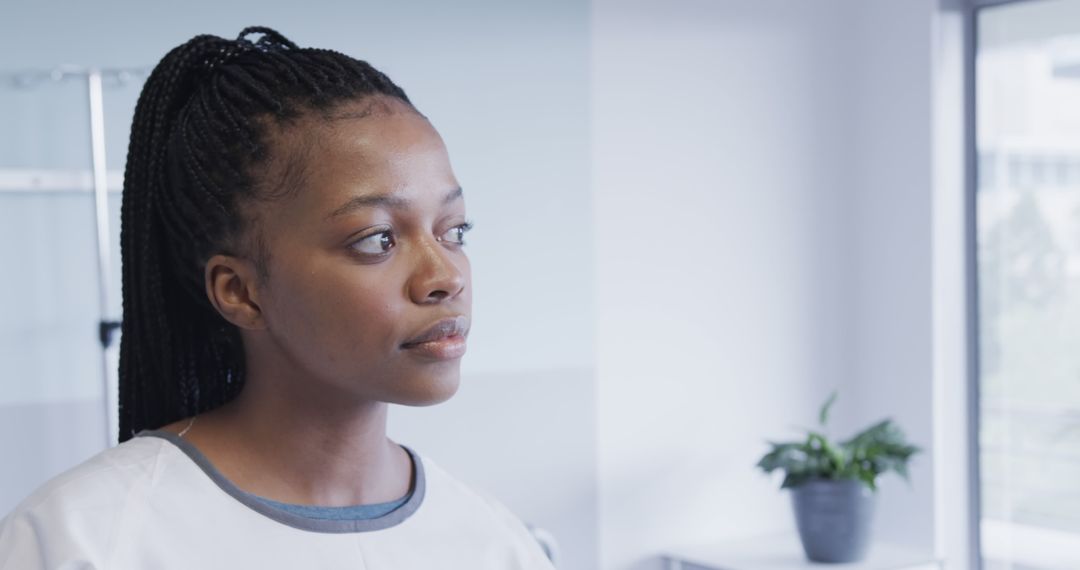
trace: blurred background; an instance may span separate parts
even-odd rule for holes
[[[621,0],[338,2],[184,2],[5,0],[0,12],[0,452],[0,514],[40,484],[115,442],[115,351],[99,341],[99,322],[120,319],[119,205],[129,125],[145,73],[171,48],[199,33],[233,37],[246,25],[269,25],[303,46],[329,47],[371,62],[400,84],[445,138],[475,226],[468,245],[474,273],[474,325],[460,393],[439,407],[391,409],[390,437],[426,452],[456,476],[497,496],[528,522],[550,531],[559,544],[559,569],[646,570],[677,567],[680,548],[793,532],[787,493],[754,466],[769,440],[798,438],[833,389],[839,393],[828,432],[839,438],[888,416],[925,452],[912,459],[909,484],[892,475],[881,480],[873,540],[946,569],[1080,569],[1080,0]],[[95,154],[91,127],[96,107],[101,127]]]

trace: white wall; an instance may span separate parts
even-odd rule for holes
[[[874,0],[851,3],[856,19],[854,40],[857,76],[853,91],[854,139],[858,141],[858,152],[851,164],[855,176],[853,190],[855,209],[853,235],[857,243],[854,310],[855,318],[851,391],[859,406],[847,417],[853,430],[885,416],[894,417],[910,439],[926,450],[911,463],[911,487],[895,476],[883,477],[879,497],[878,533],[890,541],[926,551],[932,551],[934,534],[933,386],[932,239],[933,235],[932,108],[932,51],[936,0]]]
[[[602,568],[655,568],[655,555],[671,545],[745,536],[793,526],[787,498],[753,465],[767,448],[762,439],[794,435],[788,426],[812,424],[818,403],[849,376],[855,246],[852,242],[852,61],[850,2],[727,1],[636,2],[597,0],[593,10],[593,180],[597,269],[596,282]]]
[[[593,9],[593,178],[597,272],[596,283],[602,568],[658,568],[656,554],[676,544],[715,541],[793,527],[788,498],[752,467],[766,448],[761,439],[799,436],[787,426],[813,424],[815,411],[833,387],[841,388],[831,432],[842,438],[884,416],[894,417],[924,453],[913,462],[911,489],[893,474],[883,478],[876,526],[878,539],[929,552],[934,548],[932,237],[932,53],[936,0],[887,0],[668,2],[596,0]]]

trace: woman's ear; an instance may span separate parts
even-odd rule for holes
[[[226,320],[240,328],[253,330],[265,328],[265,323],[261,309],[258,303],[257,272],[252,261],[228,255],[216,254],[208,260],[205,267],[205,276],[206,292],[211,303]]]

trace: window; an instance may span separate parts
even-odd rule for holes
[[[979,369],[978,381],[982,567],[997,570],[1080,568],[1080,0],[1042,0],[1004,3],[976,11],[975,95],[977,178],[975,198]]]

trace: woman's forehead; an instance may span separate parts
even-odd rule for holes
[[[447,193],[459,188],[450,166],[447,152],[441,138],[425,117],[410,111],[338,117],[300,135],[308,139],[301,158],[304,174],[301,188],[295,195],[295,200],[289,209],[294,213],[323,220],[341,213],[347,203],[357,204],[356,198],[372,197],[393,198],[393,200],[369,201],[372,206],[438,207],[444,205]]]

